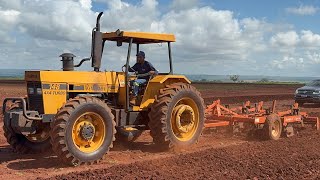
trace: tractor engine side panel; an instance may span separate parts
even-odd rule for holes
[[[120,89],[125,87],[125,80],[123,72],[101,72],[79,71],[26,71],[25,75],[25,79],[28,85],[33,88],[33,94],[28,93],[28,103],[31,110],[35,110],[42,114],[56,114],[60,107],[66,102],[71,92],[73,95],[82,94],[109,94],[107,93],[118,94]]]
[[[43,103],[44,109],[44,113],[47,114],[56,114],[56,113],[62,105],[66,102],[67,96],[67,84],[65,83],[55,83],[43,82],[42,85]]]

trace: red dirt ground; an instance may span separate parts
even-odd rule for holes
[[[114,166],[109,168],[83,171],[84,172],[66,174],[57,176],[50,179],[90,179],[94,178],[113,179],[312,179],[319,178],[320,172],[320,152],[316,147],[320,147],[319,136],[319,132],[309,132],[292,138],[282,139],[278,141],[250,142],[246,142],[236,145],[230,145],[226,147],[218,148],[210,148],[189,153],[182,153],[162,159],[151,160]]]
[[[211,130],[205,130],[198,143],[188,149],[177,152],[159,152],[153,144],[147,131],[135,143],[123,144],[118,143],[100,164],[90,166],[66,167],[51,152],[37,155],[22,155],[13,153],[3,136],[3,132],[1,127],[0,132],[0,178],[5,179],[15,178],[22,179],[50,178],[55,179],[247,179],[300,179],[304,178],[311,179],[320,177],[319,167],[320,163],[320,143],[319,139],[320,133],[310,129],[302,131],[296,136],[289,138],[284,138],[277,141],[266,141],[248,140],[244,136],[236,137],[231,137],[219,131]],[[215,99],[219,98],[225,103],[236,105],[245,100],[257,101],[264,100],[267,106],[272,105],[270,100],[278,99],[277,110],[289,109],[293,102],[293,93],[297,85],[225,85],[221,84],[207,85],[195,84],[200,90],[207,103]],[[15,96],[23,96],[25,92],[23,84],[8,84],[0,83],[0,97],[2,102],[4,97]],[[316,105],[308,104],[301,109],[304,111],[313,112],[313,115],[320,116],[320,108]],[[0,117],[0,126],[4,125]]]

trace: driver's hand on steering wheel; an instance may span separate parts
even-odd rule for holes
[[[149,71],[150,76],[151,75],[154,75],[155,73],[155,71]]]

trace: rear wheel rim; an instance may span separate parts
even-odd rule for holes
[[[94,152],[99,149],[102,145],[104,141],[106,133],[105,123],[103,119],[99,114],[92,112],[87,112],[78,117],[73,126],[72,131],[72,139],[75,146],[82,152],[86,153],[90,153]]]
[[[273,137],[277,137],[279,135],[280,131],[280,122],[278,121],[274,121],[274,122],[271,128],[271,133]]]
[[[190,98],[184,98],[177,102],[173,109],[173,111],[171,117],[171,124],[173,133],[176,138],[181,141],[188,141],[192,139],[196,133],[199,126],[200,119],[199,116],[199,108],[198,108],[196,103]]]

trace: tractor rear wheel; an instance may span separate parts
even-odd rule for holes
[[[155,101],[151,108],[149,115],[149,123],[150,133],[153,138],[154,143],[157,144],[166,149],[176,147],[186,147],[196,143],[201,133],[204,126],[204,102],[199,92],[192,86],[188,84],[182,83],[173,83],[175,84],[168,85],[164,88],[160,90],[160,94],[157,96]]]
[[[40,123],[37,127],[37,133],[32,135],[26,136],[22,134],[16,133],[12,128],[10,123],[11,119],[7,117],[8,118],[4,118],[4,126],[3,124],[4,135],[6,138],[8,143],[11,145],[15,152],[22,153],[31,153],[33,154],[38,153],[42,153],[47,151],[52,148],[51,147],[50,141],[49,130],[50,129],[49,125],[41,124]],[[21,108],[21,104],[19,103],[15,103],[9,108],[9,112],[19,111],[23,110]]]
[[[90,164],[99,161],[113,146],[114,137],[116,132],[114,118],[110,108],[102,101],[93,97],[78,97],[71,99],[60,109],[56,115],[55,121],[52,124],[51,135],[53,150],[59,158],[67,164],[77,166],[83,163],[87,163]]]
[[[282,123],[280,117],[276,114],[271,114],[267,116],[263,129],[264,135],[263,139],[264,138],[266,140],[278,140],[280,137],[282,133]]]

